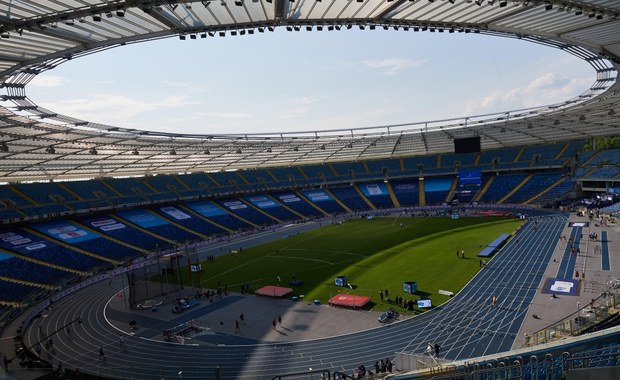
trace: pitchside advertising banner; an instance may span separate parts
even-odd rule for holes
[[[33,228],[47,235],[67,243],[72,244],[101,237],[98,234],[88,231],[69,222],[65,221],[53,221],[51,222],[47,222],[34,225]]]
[[[245,199],[252,203],[255,206],[261,209],[266,209],[278,207],[280,206],[270,198],[266,196],[262,195],[257,195],[259,196],[253,196],[245,197]]]
[[[54,245],[24,231],[14,230],[13,231],[9,230],[0,234],[0,247],[26,255],[30,252],[36,251]]]
[[[169,222],[158,216],[146,210],[129,210],[117,212],[119,216],[143,228],[150,228],[162,225],[166,225],[170,223]]]
[[[387,195],[388,195],[388,191],[386,186],[385,183],[376,183],[372,184],[364,184],[359,186],[364,195],[368,197]]]
[[[318,203],[333,200],[333,198],[323,190],[309,190],[303,192],[304,196],[305,196],[311,201],[314,203]]]
[[[290,203],[300,202],[302,200],[295,194],[292,193],[288,194],[281,194],[276,197],[285,204]]]
[[[224,215],[228,214],[226,211],[209,201],[204,201],[200,202],[193,202],[186,205],[193,210],[205,217],[211,217],[220,215]]]

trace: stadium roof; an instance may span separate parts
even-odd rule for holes
[[[480,136],[483,149],[577,139],[619,134],[620,88],[616,82],[620,53],[620,3],[616,0],[392,0],[226,0],[208,1],[126,0],[108,1],[82,0],[31,1],[0,0],[0,84],[3,92],[2,99],[14,103],[11,107],[0,108],[0,181],[24,181],[224,170],[424,154],[452,151],[454,138]],[[173,36],[192,39],[226,35],[267,32],[278,26],[293,31],[301,29],[383,28],[414,32],[478,33],[522,39],[563,50],[588,62],[594,68],[593,83],[590,89],[576,98],[550,106],[456,119],[366,128],[327,131],[236,135],[192,135],[152,132],[98,124],[59,114],[38,106],[27,97],[25,87],[32,78],[69,60],[110,48]]]

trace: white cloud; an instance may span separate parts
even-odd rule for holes
[[[291,101],[296,104],[306,104],[304,105],[311,104],[316,102],[321,98],[317,95],[310,95],[312,96],[308,96],[296,98],[292,98]]]
[[[58,87],[66,84],[63,78],[57,76],[44,74],[40,74],[35,77],[31,82],[29,82],[28,86],[37,87],[47,88]]]
[[[367,67],[373,69],[378,69],[382,70],[385,75],[396,75],[400,72],[407,69],[414,67],[418,67],[422,66],[426,62],[423,60],[416,60],[401,58],[386,58],[388,59],[370,60],[366,60],[362,63]]]
[[[592,79],[580,78],[571,79],[554,73],[547,73],[531,81],[523,86],[510,89],[505,91],[497,90],[486,96],[481,99],[471,101],[465,106],[465,115],[472,115],[490,112],[496,112],[509,109],[526,108],[539,106],[556,103],[570,98],[585,90],[592,83]]]
[[[117,124],[120,126],[126,125],[128,119],[135,118],[151,111],[158,112],[163,109],[179,108],[197,104],[199,103],[182,96],[169,96],[153,102],[134,99],[130,97],[122,95],[92,94],[90,98],[67,99],[55,102],[45,103],[45,107],[64,114],[94,122]]]
[[[275,115],[275,118],[280,119],[291,119],[308,114],[310,110],[310,108],[306,106],[304,106],[299,107],[295,107],[289,108],[284,112]]]
[[[252,115],[248,113],[238,112],[209,112],[204,114],[204,116],[209,117],[215,117],[225,119],[236,119],[247,118],[252,117]]]

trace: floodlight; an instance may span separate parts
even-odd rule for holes
[[[116,16],[120,17],[124,17],[125,15],[125,11],[121,9],[120,9],[116,11]]]
[[[506,7],[507,5],[507,1],[505,0],[503,0],[499,2],[499,6],[502,7]]]
[[[179,35],[179,39],[182,40],[186,40],[186,36],[184,35]]]
[[[224,37],[225,35],[225,31],[220,31],[219,34],[220,37]]]
[[[207,34],[205,33],[201,33],[201,38],[203,38],[203,39],[207,37]]]
[[[235,0],[235,5],[238,6],[243,6],[243,1],[241,0]]]

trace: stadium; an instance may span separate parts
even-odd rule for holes
[[[3,105],[0,109],[0,355],[4,361],[0,378],[270,379],[303,378],[477,379],[482,378],[611,379],[620,377],[619,315],[620,263],[619,215],[620,149],[617,145],[620,105],[617,71],[620,64],[620,5],[611,0],[356,0],[264,0],[178,1],[174,0],[52,1],[4,1],[2,5],[0,71]],[[268,33],[276,29],[336,32],[342,29],[377,29],[424,33],[470,33],[521,40],[567,52],[593,67],[593,84],[581,95],[556,104],[455,119],[327,131],[199,135],[138,130],[80,119],[38,106],[25,91],[32,79],[68,61],[116,48],[173,37],[182,40]]]

